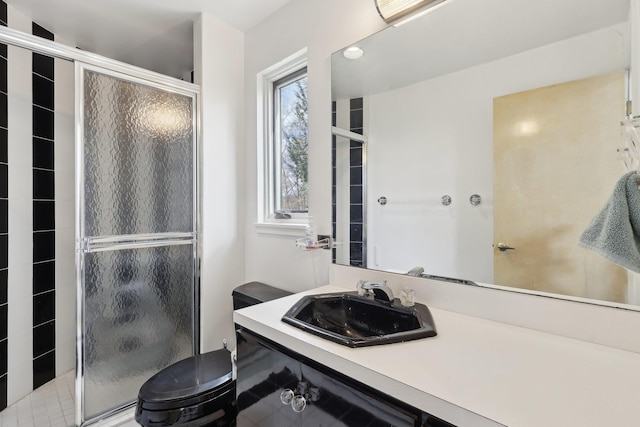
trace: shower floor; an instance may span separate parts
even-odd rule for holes
[[[72,370],[47,383],[11,406],[0,412],[0,426],[5,427],[74,427],[74,403],[75,371]],[[133,419],[133,408],[107,420],[100,421],[91,425],[98,427],[140,427]]]

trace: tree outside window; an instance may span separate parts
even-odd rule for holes
[[[275,98],[278,105],[278,119],[276,149],[275,161],[280,163],[276,165],[277,176],[275,182],[276,210],[291,212],[308,212],[308,104],[306,68],[287,77],[274,85],[276,94]]]

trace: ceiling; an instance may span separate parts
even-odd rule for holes
[[[88,51],[176,77],[186,76],[193,68],[193,22],[200,12],[205,12],[225,23],[245,32],[252,28],[291,0],[5,0],[7,4],[71,44]]]

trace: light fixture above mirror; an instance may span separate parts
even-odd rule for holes
[[[387,23],[391,23],[399,19],[424,9],[425,11],[445,1],[446,0],[374,0],[378,12],[382,18]]]

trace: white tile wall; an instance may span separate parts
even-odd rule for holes
[[[15,47],[8,46],[8,121],[9,207],[8,310],[8,389],[7,398],[9,406],[32,390],[33,380],[32,357],[33,353],[32,334],[33,319],[32,288],[32,117],[31,83],[32,55],[30,51]],[[31,21],[8,7],[8,18],[11,27],[27,32],[31,32]]]
[[[74,111],[75,72],[74,64],[68,61],[56,59],[54,67],[55,71],[55,143],[54,147],[56,248],[55,247],[56,317],[56,376],[74,368],[75,360],[76,294],[74,245],[75,231],[75,183],[74,172],[75,168]]]
[[[12,404],[33,390],[32,342],[33,313],[32,290],[33,273],[32,254],[33,248],[32,193],[32,74],[32,54],[29,50],[9,46],[8,51],[9,130],[8,135],[9,184],[9,251],[8,296],[9,300],[8,345],[8,405]],[[75,287],[74,229],[75,225],[74,154],[75,143],[74,138],[74,65],[67,61],[55,60],[55,69],[55,157],[56,238],[56,374],[64,373],[75,367]],[[9,27],[31,34],[33,21],[8,6]]]

